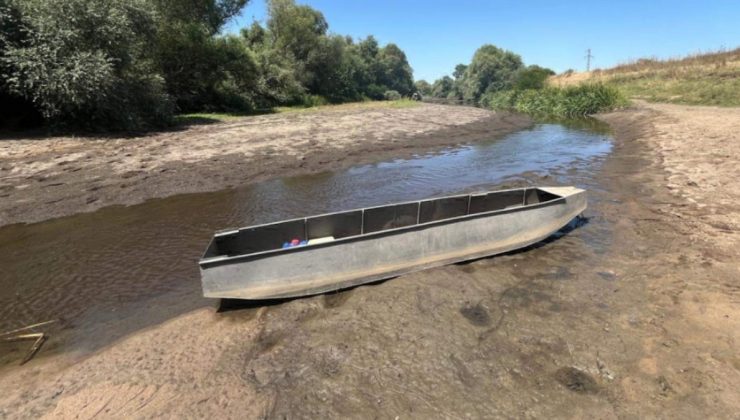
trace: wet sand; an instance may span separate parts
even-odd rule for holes
[[[635,109],[599,116],[614,128],[615,147],[594,177],[580,180],[589,188],[588,222],[526,251],[422,272],[338,293],[254,307],[238,307],[220,312],[187,296],[168,294],[167,301],[142,301],[142,317],[155,305],[179,309],[160,315],[161,322],[130,326],[131,333],[92,350],[42,353],[24,367],[6,366],[0,372],[0,416],[101,417],[197,416],[326,418],[347,417],[385,418],[546,417],[612,418],[622,417],[733,418],[740,409],[740,359],[737,344],[740,337],[740,271],[738,263],[738,192],[729,188],[737,176],[738,125],[740,110],[639,104]],[[528,183],[552,182],[532,175]]]
[[[389,108],[380,101],[363,104],[350,104],[312,111],[245,117],[222,123],[188,126],[169,132],[130,137],[16,137],[0,140],[0,226],[20,222],[37,222],[51,218],[95,210],[110,205],[130,205],[149,199],[179,194],[221,190],[270,178],[332,170],[394,158],[403,158],[469,142],[490,139],[531,126],[531,119],[520,115],[499,113],[474,108],[424,104],[408,108]]]
[[[216,192],[178,195],[130,206],[117,206],[33,224],[16,224],[0,228],[0,331],[7,331],[43,320],[63,318],[62,331],[56,329],[44,347],[44,357],[56,352],[95,351],[137,330],[199,307],[208,306],[210,301],[202,298],[197,261],[215,230],[264,223],[302,216],[423,198],[518,185],[537,174],[548,176],[565,172],[568,178],[556,181],[565,185],[574,177],[589,177],[611,150],[612,145],[606,124],[593,121],[579,121],[566,124],[542,124],[502,137],[411,159],[389,161],[318,174],[279,178]],[[18,354],[0,352],[0,366],[18,363]],[[174,295],[184,302],[167,298]]]

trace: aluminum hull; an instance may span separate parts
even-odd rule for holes
[[[587,208],[586,191],[572,187],[536,188],[537,194],[549,194],[546,201],[426,222],[413,225],[350,236],[332,242],[289,249],[268,250],[241,255],[205,255],[200,264],[204,297],[257,300],[306,296],[351,287],[437,266],[499,254],[525,247],[545,239],[563,227]],[[506,190],[526,194],[534,189]],[[362,217],[370,210],[361,209]],[[471,198],[468,198],[468,213],[470,209]],[[421,201],[418,208],[424,209]],[[492,192],[490,196],[503,192]]]

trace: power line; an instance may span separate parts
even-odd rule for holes
[[[590,71],[591,60],[595,57],[591,54],[591,50],[590,48],[586,50],[587,54],[585,57],[587,61],[587,71]]]

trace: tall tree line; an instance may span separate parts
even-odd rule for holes
[[[460,101],[470,104],[486,106],[491,97],[499,92],[515,90],[540,89],[544,87],[548,76],[555,74],[552,70],[535,65],[525,66],[520,56],[510,51],[504,50],[493,45],[487,44],[480,47],[474,54],[469,64],[458,64],[452,73],[452,77],[444,76],[430,84],[426,81],[422,80],[417,81],[415,85],[418,91],[423,95]]]
[[[66,124],[98,129],[139,129],[166,125],[175,113],[197,111],[244,111],[278,105],[309,104],[383,98],[390,90],[406,96],[415,91],[411,68],[403,51],[394,44],[380,45],[372,36],[356,41],[348,37],[330,33],[328,23],[321,12],[290,0],[268,0],[268,21],[263,25],[255,22],[237,34],[223,34],[223,27],[242,10],[248,0],[0,0],[0,98],[3,123],[37,123]]]

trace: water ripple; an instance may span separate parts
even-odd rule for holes
[[[557,174],[557,182],[579,182],[576,174],[611,151],[611,141],[603,132],[576,126],[542,124],[497,140],[461,147],[438,154],[356,167],[343,171],[272,180],[233,190],[204,194],[181,195],[129,207],[118,206],[36,224],[8,226],[0,229],[0,330],[60,317],[75,318],[85,313],[94,321],[96,312],[102,314],[122,306],[129,306],[164,293],[200,294],[197,261],[213,230],[326,212],[484,189],[524,172],[544,174],[566,170],[567,175]]]

